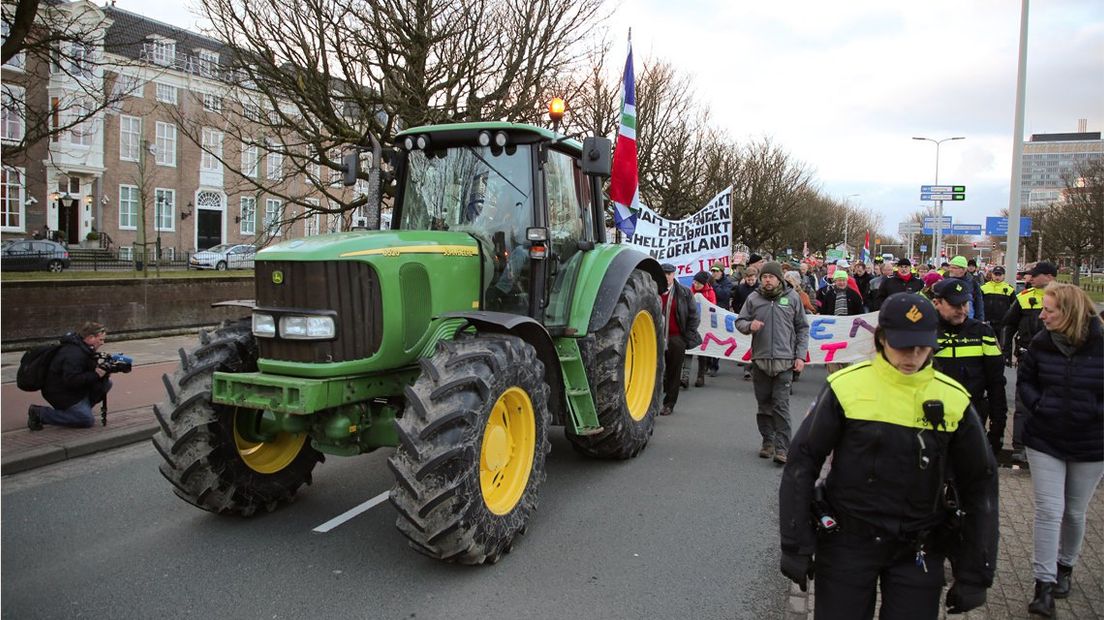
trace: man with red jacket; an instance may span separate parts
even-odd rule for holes
[[[677,402],[680,389],[680,379],[685,351],[699,345],[701,341],[698,331],[700,316],[698,305],[693,299],[689,289],[679,284],[675,277],[676,267],[668,262],[661,266],[667,280],[667,288],[661,295],[661,303],[666,321],[667,345],[665,355],[664,390],[664,402],[660,415],[670,415]]]

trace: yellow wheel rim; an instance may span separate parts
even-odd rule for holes
[[[499,515],[506,515],[516,506],[526,489],[531,471],[535,448],[536,433],[535,414],[532,403],[527,393],[515,385],[507,389],[497,400],[491,410],[483,435],[480,454],[480,484],[484,502],[490,511]]]
[[[642,310],[635,316],[629,334],[625,355],[625,394],[627,407],[632,420],[639,421],[645,417],[651,404],[655,385],[655,375],[657,364],[657,354],[656,331],[652,316],[646,311]]]
[[[234,441],[239,456],[249,468],[263,474],[271,474],[281,471],[291,463],[299,453],[307,438],[307,433],[278,433],[273,441],[261,442],[253,442],[245,439],[238,431],[238,422],[239,416],[235,415],[234,430]]]

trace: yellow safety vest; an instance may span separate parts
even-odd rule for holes
[[[885,423],[903,427],[951,432],[956,430],[970,403],[969,393],[962,385],[947,375],[934,370],[931,364],[911,375],[901,374],[879,354],[871,361],[860,363],[834,373],[828,377],[828,381],[847,418],[851,419]],[[935,430],[924,417],[923,403],[932,400],[941,401],[944,406],[944,427]]]
[[[1043,289],[1035,288],[1028,288],[1021,292],[1016,298],[1017,302],[1022,310],[1031,310],[1038,311],[1042,309],[1044,293]]]
[[[1011,285],[1005,282],[988,281],[980,287],[983,294],[996,294],[1006,296],[1010,296],[1015,290]]]

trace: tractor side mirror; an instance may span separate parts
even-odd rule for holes
[[[355,149],[344,154],[342,164],[343,185],[347,187],[354,186],[357,181],[357,176],[359,165],[359,151]]]
[[[611,174],[611,160],[612,142],[608,139],[591,135],[583,140],[581,167],[585,174],[602,178],[609,178]]]

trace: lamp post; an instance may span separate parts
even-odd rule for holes
[[[157,208],[155,216],[156,248],[155,246],[156,258],[156,266],[158,277],[160,274],[161,246],[161,220],[163,213],[164,199],[164,195],[158,195],[156,200],[157,204]]]
[[[847,196],[847,200],[848,204],[845,213],[844,247],[848,248],[849,227],[850,207],[849,203],[851,198],[862,196],[856,193]]]
[[[942,200],[936,200],[936,220],[933,238],[933,257],[939,257],[941,249],[942,223],[943,209]],[[934,185],[939,185],[939,157],[940,147],[943,142],[966,139],[964,136],[957,136],[937,140],[925,137],[913,137],[912,140],[926,141],[933,142],[936,146],[935,173],[935,178]]]

